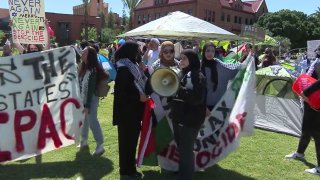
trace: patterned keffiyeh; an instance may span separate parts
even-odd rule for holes
[[[142,70],[139,68],[138,64],[134,64],[133,62],[126,58],[125,59],[121,59],[118,61],[117,62],[117,67],[126,66],[134,77],[134,83],[136,87],[139,91],[140,95],[145,95],[145,86],[147,78],[144,74]]]

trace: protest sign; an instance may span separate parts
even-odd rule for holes
[[[45,27],[45,17],[44,4],[44,0],[8,0],[10,17],[12,22],[12,35],[14,43],[33,44],[46,44],[47,39],[48,35],[47,30]]]
[[[240,139],[242,134],[252,134],[254,127],[253,109],[254,107],[254,99],[255,75],[255,69],[253,57],[250,55],[243,64],[241,69],[219,102],[211,112],[210,116],[207,117],[199,133],[194,146],[194,152],[195,170],[204,169],[212,166],[235,150],[240,145]],[[140,142],[142,148],[139,148],[137,163],[138,166],[145,165],[160,165],[161,168],[172,171],[178,171],[179,155],[177,146],[171,134],[172,133],[165,129],[172,129],[171,120],[168,116],[161,119],[155,128],[141,132],[141,138]],[[162,114],[168,114],[170,110],[169,106],[164,106]],[[147,118],[143,119],[143,124],[148,120]],[[155,102],[157,106],[157,99],[152,97]],[[156,116],[158,109],[156,105],[155,112]],[[158,130],[160,135],[156,135]],[[159,150],[159,145],[163,148]],[[152,127],[152,124],[148,126]]]
[[[59,148],[73,144],[79,135],[80,129],[84,119],[82,102],[80,98],[80,94],[76,64],[75,53],[73,49],[69,47],[62,47],[54,50],[1,58],[0,65],[0,162],[24,159]]]

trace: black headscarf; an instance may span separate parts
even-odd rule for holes
[[[188,58],[189,62],[189,66],[183,69],[182,70],[184,74],[188,73],[189,71],[194,72],[199,72],[200,70],[200,61],[198,56],[197,53],[196,53],[191,49],[186,49],[184,50],[180,53],[184,55]]]
[[[213,43],[209,42],[204,45],[202,52],[202,61],[201,70],[204,75],[206,75],[205,71],[205,67],[206,67],[210,68],[211,72],[211,80],[213,84],[213,91],[216,91],[218,82],[218,77],[217,66],[217,62],[214,60],[210,60],[206,59],[205,54],[205,53],[209,46],[210,47],[214,47],[215,49],[215,45]]]
[[[137,58],[139,51],[139,45],[135,42],[131,41],[127,41],[117,49],[115,53],[115,61],[117,61],[121,59],[128,58],[131,62],[135,63],[139,60]]]

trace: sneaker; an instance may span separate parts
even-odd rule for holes
[[[79,145],[76,147],[80,148],[81,149],[79,150],[88,148],[88,142],[84,140],[85,141],[81,141]]]
[[[291,154],[285,156],[286,159],[304,159],[304,154],[300,154],[300,153],[295,152]]]
[[[93,155],[97,156],[101,156],[105,151],[104,146],[103,148],[103,144],[99,145],[98,145],[93,153]]]
[[[318,175],[320,176],[320,169],[319,171],[320,167],[317,168],[316,166],[315,168],[307,169],[304,171],[311,174]]]

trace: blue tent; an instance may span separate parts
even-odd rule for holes
[[[101,54],[98,54],[98,58],[101,65],[102,65],[103,69],[109,73],[109,77],[108,81],[110,82],[115,80],[116,76],[116,70],[114,66],[110,60],[108,58]]]

